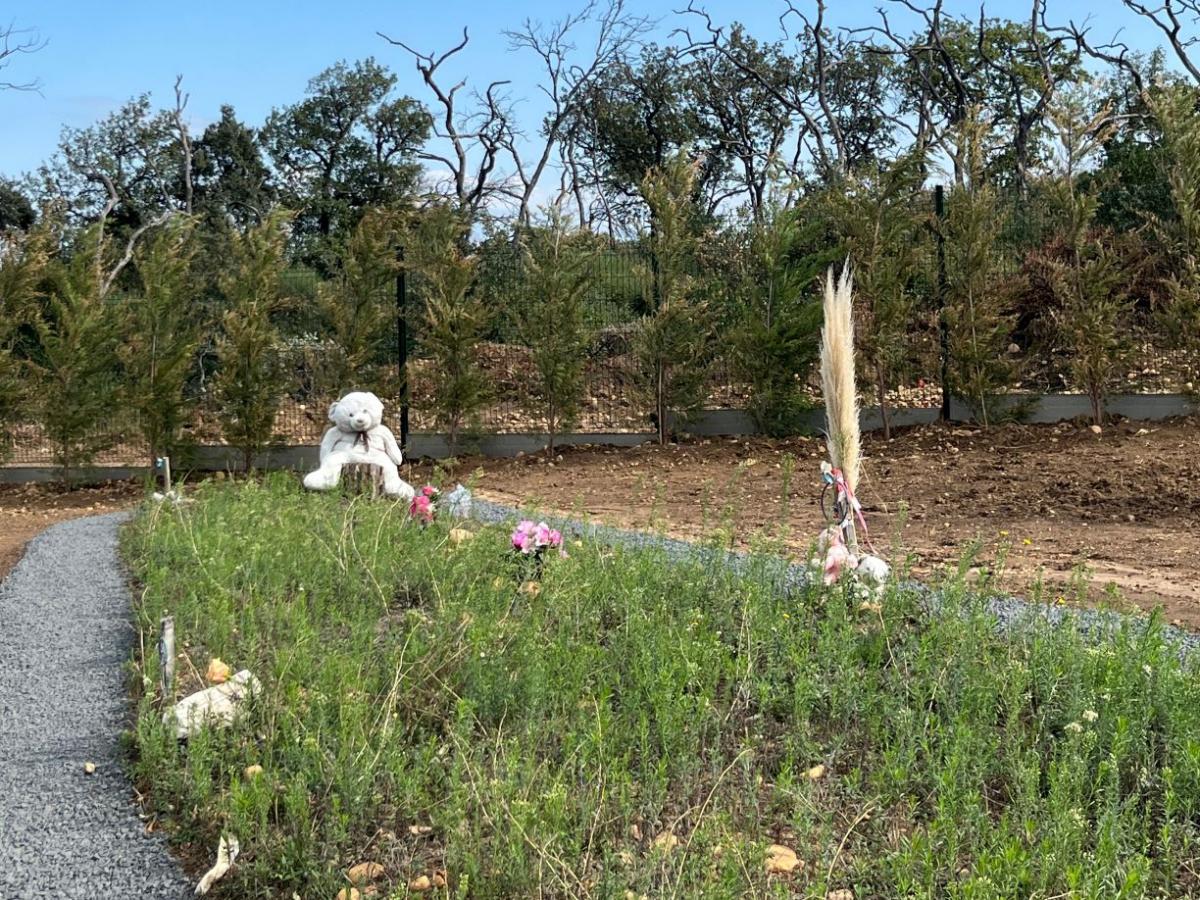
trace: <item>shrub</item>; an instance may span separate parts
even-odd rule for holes
[[[380,358],[395,354],[395,277],[400,268],[397,252],[400,225],[396,213],[381,208],[367,211],[351,233],[340,253],[340,268],[331,280],[320,284],[317,291],[317,302],[330,343],[322,358],[322,379],[324,392],[337,397],[350,390],[370,390],[382,397],[391,397],[396,378],[390,366],[380,365]]]
[[[122,397],[136,418],[152,462],[159,456],[172,453],[196,400],[184,391],[203,335],[204,322],[198,313],[202,291],[193,278],[192,264],[195,257],[194,221],[178,217],[164,225],[135,251],[134,261],[140,287],[136,294],[123,299],[123,339],[118,351],[123,366]]]
[[[512,310],[518,336],[530,348],[532,368],[528,378],[529,393],[524,399],[533,414],[544,424],[548,438],[548,453],[554,454],[556,435],[577,421],[585,389],[584,376],[588,338],[584,320],[584,302],[594,280],[587,236],[573,234],[557,209],[553,207],[544,226],[530,230],[523,239],[523,294],[513,300]]]
[[[735,366],[750,386],[749,408],[760,430],[775,437],[799,432],[803,415],[812,407],[803,391],[804,381],[818,353],[822,306],[807,295],[815,279],[832,260],[830,253],[810,249],[824,229],[819,221],[805,224],[808,210],[772,208],[764,218],[752,224],[738,282],[734,286],[742,313],[732,333]]]
[[[43,279],[54,255],[56,234],[49,228],[45,226],[27,234],[0,231],[0,461],[12,452],[12,427],[24,414],[29,397],[24,363],[17,352],[21,326],[35,315],[34,302],[40,295]]]
[[[965,399],[984,428],[997,421],[997,412],[992,399],[1010,386],[1014,368],[1007,355],[1015,320],[1009,309],[1009,297],[998,263],[997,235],[1004,229],[1006,208],[1000,203],[994,188],[984,180],[983,132],[972,117],[964,125],[969,181],[955,186],[949,194],[945,222],[939,222],[944,238],[946,270],[945,314],[949,340],[949,389]]]
[[[699,234],[694,196],[696,167],[681,151],[660,168],[650,170],[639,186],[649,211],[650,229],[647,240],[652,262],[647,284],[646,312],[637,324],[633,344],[642,392],[649,398],[660,444],[666,444],[675,420],[684,422],[703,402],[708,381],[713,335],[708,306],[699,298],[696,280],[692,273]]]
[[[438,424],[446,430],[451,457],[457,454],[462,432],[476,421],[491,392],[479,358],[479,346],[490,320],[486,308],[472,289],[476,268],[476,259],[464,251],[468,238],[469,226],[458,211],[448,206],[435,206],[423,212],[411,229],[406,244],[406,265],[419,276],[424,303],[423,326],[420,337],[421,346],[432,362],[431,406]]]
[[[39,344],[31,358],[33,409],[52,446],[64,481],[70,483],[76,470],[89,463],[116,440],[115,420],[120,410],[119,362],[115,351],[120,334],[120,310],[103,291],[102,256],[105,245],[101,226],[91,226],[78,235],[69,262],[55,262],[49,269],[45,302],[33,322]]]
[[[244,471],[251,471],[255,456],[273,439],[275,418],[287,383],[279,352],[279,334],[272,317],[288,303],[281,280],[285,267],[286,215],[276,211],[260,224],[232,236],[229,265],[218,281],[225,303],[216,350],[218,366],[214,390],[226,442],[241,451]]]
[[[927,197],[920,187],[924,178],[923,156],[910,152],[884,167],[864,170],[825,191],[828,214],[849,255],[854,279],[856,327],[856,351],[861,361],[859,372],[874,380],[885,436],[890,438],[891,426],[887,395],[911,363],[919,331],[919,274],[927,266],[919,253],[928,213],[917,205]]]
[[[956,580],[945,586],[932,613],[927,593],[892,584],[874,607],[847,585],[780,587],[780,561],[756,553],[742,559],[740,576],[709,556],[673,561],[661,550],[568,541],[569,560],[548,554],[537,593],[521,587],[532,566],[512,549],[510,527],[476,527],[472,540],[451,541],[449,520],[422,527],[390,506],[306,493],[282,473],[258,483],[200,485],[186,516],[148,504],[125,537],[125,554],[142,588],[136,592],[134,775],[149,812],[187,853],[210,853],[222,831],[238,835],[243,853],[218,889],[235,897],[333,897],[354,862],[381,863],[380,896],[403,895],[409,878],[444,871],[452,897],[664,897],[827,896],[845,888],[859,897],[1173,897],[1188,893],[1200,832],[1200,680],[1159,618],[1126,621],[1084,636],[1071,627],[1054,627],[1038,609],[998,629],[994,609]],[[255,673],[265,688],[243,723],[194,736],[183,750],[162,718],[155,635],[168,610],[176,622],[179,695],[196,687],[211,655]],[[767,875],[763,852],[772,842],[791,845],[802,862],[788,878]]]

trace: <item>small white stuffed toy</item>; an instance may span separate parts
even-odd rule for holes
[[[414,495],[414,489],[400,478],[398,467],[402,462],[401,451],[390,429],[382,424],[383,404],[372,392],[351,392],[332,404],[329,411],[329,418],[333,425],[325,434],[320,445],[320,467],[304,477],[304,487],[313,490],[328,490],[338,485],[343,467],[349,464],[367,464],[379,466],[384,476],[383,488],[386,495],[410,501]]]

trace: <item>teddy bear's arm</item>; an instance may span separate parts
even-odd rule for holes
[[[337,442],[340,431],[336,426],[328,428],[321,441],[319,452],[319,458],[322,460],[333,450]]]
[[[379,425],[376,430],[382,437],[385,451],[389,458],[398,466],[403,463],[403,459],[401,451],[397,442],[391,430],[387,426]]]

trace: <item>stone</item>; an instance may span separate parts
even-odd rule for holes
[[[263,774],[264,770],[262,766],[257,764],[249,765],[243,770],[243,774],[246,779],[249,780],[253,779],[262,774]]]
[[[652,848],[668,853],[678,846],[680,842],[679,838],[670,830],[664,830],[652,840]]]
[[[381,864],[369,861],[360,863],[350,868],[346,873],[347,878],[353,885],[361,885],[373,882],[383,877],[385,870]]]
[[[822,764],[817,764],[806,770],[806,777],[812,780],[818,780],[826,773],[826,767]]]
[[[1091,432],[1098,435],[1102,433],[1102,426],[1095,424],[1090,426]]]
[[[772,844],[766,850],[766,869],[769,874],[789,874],[801,866],[801,862],[794,851],[790,848],[779,844]]]
[[[96,770],[96,765],[92,762],[89,761],[84,763],[83,768],[85,774],[90,775],[94,774]]]
[[[340,889],[335,896],[335,900],[361,900],[362,896],[361,892],[357,888],[351,887]]]
[[[411,891],[420,892],[428,891],[432,889],[433,883],[429,876],[425,875],[420,875],[410,880],[408,886]]]
[[[837,889],[827,893],[826,900],[855,900],[855,896],[852,890],[848,889]]]
[[[232,673],[230,666],[218,658],[214,657],[210,661],[206,670],[205,678],[211,684],[223,684],[228,681]]]

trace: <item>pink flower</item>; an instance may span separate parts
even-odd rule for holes
[[[410,505],[410,515],[418,519],[427,524],[433,521],[435,512],[432,502],[427,495],[422,494],[414,497]]]
[[[529,553],[533,551],[534,547],[534,542],[533,538],[536,527],[532,521],[528,520],[523,520],[518,524],[511,537],[513,547],[517,550],[523,553]]]
[[[429,498],[436,496],[438,492],[437,488],[430,484],[426,484],[422,489],[422,493],[424,497]]]

